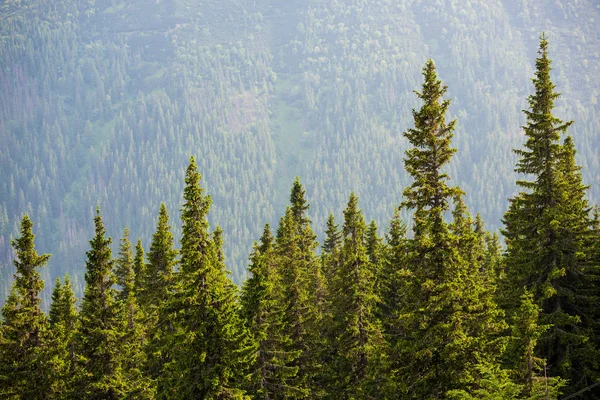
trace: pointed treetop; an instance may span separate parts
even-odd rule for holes
[[[121,291],[118,296],[119,299],[124,300],[128,298],[130,294],[134,292],[135,279],[134,264],[134,256],[131,243],[129,239],[129,229],[125,227],[123,237],[121,240],[120,248],[117,260],[116,273],[117,284],[121,287]]]
[[[61,279],[57,277],[55,281],[55,286],[52,292],[51,298],[52,300],[49,311],[49,318],[50,326],[52,327],[60,321],[60,311],[59,307],[61,303],[62,291],[62,285],[60,280]]]
[[[339,225],[335,224],[335,220],[333,214],[330,214],[327,221],[326,235],[325,241],[323,243],[323,252],[327,254],[331,254],[340,244],[341,234],[339,230]]]
[[[46,254],[38,255],[35,246],[35,236],[33,233],[33,224],[28,215],[26,213],[21,220],[21,236],[12,240],[11,243],[16,252],[16,257],[13,263],[16,267],[15,280],[15,286],[26,292],[26,298],[32,301],[37,305],[31,304],[31,306],[38,307],[39,303],[39,293],[44,289],[44,283],[36,269],[46,264],[50,258],[50,254]]]
[[[364,217],[361,210],[358,207],[358,197],[352,191],[346,208],[343,212],[344,216],[344,220],[343,233],[345,237],[351,236],[353,240],[361,236],[365,227]]]
[[[305,198],[305,190],[300,182],[299,177],[296,177],[291,190],[290,201],[293,214],[295,220],[301,222],[305,222],[305,214],[309,207]]]
[[[424,103],[419,110],[413,110],[414,128],[408,129],[404,134],[413,147],[406,151],[405,167],[414,180],[413,184],[404,191],[405,200],[400,207],[416,209],[416,222],[425,218],[423,213],[432,214],[431,218],[438,225],[443,224],[443,214],[448,208],[448,201],[462,192],[458,187],[449,187],[446,182],[450,179],[447,174],[442,172],[442,168],[448,164],[456,149],[451,147],[451,141],[456,120],[446,123],[445,116],[451,101],[442,99],[447,89],[438,78],[433,60],[429,60],[423,69],[424,81],[421,92],[415,92]]]
[[[267,252],[271,247],[273,243],[274,239],[272,234],[271,232],[270,225],[266,222],[260,241],[260,246],[258,247],[259,251],[263,254]]]

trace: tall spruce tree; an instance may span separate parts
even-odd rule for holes
[[[135,248],[135,253],[134,257],[133,266],[135,278],[134,282],[135,292],[138,297],[142,296],[144,292],[144,286],[142,282],[146,275],[146,267],[144,249],[142,243],[141,238],[138,238]],[[144,301],[140,300],[142,302]]]
[[[122,360],[123,356],[121,344],[123,335],[122,328],[121,304],[117,299],[117,294],[114,285],[116,281],[114,273],[114,262],[110,248],[111,238],[107,238],[99,206],[94,219],[95,229],[95,235],[90,242],[91,248],[87,253],[85,280],[86,284],[80,312],[80,326],[77,336],[77,345],[82,371],[78,384],[77,394],[85,399],[117,399],[122,398],[128,393],[122,369]]]
[[[429,398],[444,397],[449,390],[466,388],[473,383],[479,364],[492,360],[498,350],[494,337],[503,327],[499,312],[488,294],[479,274],[473,274],[469,262],[463,257],[471,251],[460,247],[467,244],[459,234],[452,232],[445,220],[450,201],[463,193],[458,187],[451,187],[447,185],[448,175],[442,171],[456,150],[450,147],[455,121],[446,124],[445,115],[451,101],[442,99],[447,89],[438,78],[433,61],[429,60],[423,69],[424,81],[421,92],[416,93],[423,102],[422,108],[413,112],[415,127],[404,133],[413,147],[406,152],[405,167],[415,181],[404,193],[403,208],[414,209],[413,224],[414,238],[410,242],[410,251],[407,263],[407,300],[397,321],[401,334],[394,353],[398,359],[395,363],[400,366],[392,378],[404,384],[405,395],[417,398]]]
[[[309,205],[305,198],[305,190],[297,178],[292,187],[290,198],[291,205],[286,209],[285,215],[281,218],[276,237],[275,248],[276,268],[281,280],[281,293],[280,297],[285,313],[284,317],[285,335],[292,339],[288,351],[298,352],[299,356],[291,365],[298,368],[298,372],[292,384],[310,397],[320,397],[323,390],[321,358],[324,347],[324,339],[319,330],[323,319],[322,309],[325,299],[325,282],[321,269],[321,264],[315,253],[318,246],[307,212]]]
[[[533,82],[535,91],[528,99],[530,108],[524,111],[527,119],[524,129],[526,137],[525,148],[515,151],[520,157],[515,171],[532,176],[532,181],[521,180],[516,183],[525,190],[510,200],[509,208],[504,217],[506,244],[504,295],[506,307],[514,313],[518,306],[511,299],[518,299],[524,288],[531,292],[537,305],[541,305],[540,324],[552,326],[540,337],[537,356],[547,359],[549,375],[562,377],[571,381],[565,393],[570,393],[593,382],[598,376],[598,353],[590,339],[591,332],[583,321],[590,320],[582,305],[590,300],[582,297],[590,280],[589,265],[593,257],[589,239],[592,235],[590,211],[585,195],[586,187],[582,184],[579,169],[575,162],[575,151],[571,137],[566,139],[563,146],[560,142],[560,134],[565,132],[574,121],[564,122],[552,114],[555,100],[560,96],[551,80],[551,61],[548,56],[548,42],[546,36],[542,34]]]
[[[121,329],[123,333],[120,343],[123,359],[122,364],[123,376],[127,389],[127,396],[138,399],[148,399],[154,397],[154,392],[149,377],[143,375],[143,367],[146,361],[144,350],[146,335],[143,314],[138,303],[138,296],[136,292],[136,281],[134,255],[131,243],[129,239],[129,230],[125,228],[116,262],[115,274],[116,282],[120,288],[116,297],[119,303]]]
[[[289,351],[292,339],[285,333],[283,303],[279,297],[282,293],[276,289],[281,283],[275,269],[275,261],[273,251],[274,240],[268,223],[264,229],[260,244],[255,244],[250,259],[251,263],[249,269],[251,276],[244,284],[241,297],[241,309],[243,318],[250,330],[257,345],[255,361],[251,368],[252,375],[249,388],[255,399],[275,399],[305,397],[307,392],[293,385],[299,367],[293,366],[294,360],[299,356],[299,351]]]
[[[148,262],[139,286],[139,296],[141,306],[145,314],[148,343],[146,347],[146,351],[148,362],[146,371],[152,379],[157,379],[165,363],[169,360],[168,351],[163,342],[166,336],[173,332],[173,320],[168,309],[170,297],[173,289],[174,281],[174,268],[177,262],[178,251],[174,248],[174,240],[169,223],[169,216],[165,204],[161,203],[156,230],[152,237],[152,241],[148,255]]]
[[[44,399],[49,397],[48,386],[48,366],[44,358],[44,344],[48,323],[47,318],[40,306],[41,302],[40,294],[44,287],[44,283],[37,269],[43,266],[48,262],[50,255],[46,254],[39,255],[35,249],[33,229],[33,224],[28,215],[24,215],[21,221],[20,236],[11,242],[16,254],[16,258],[13,262],[16,268],[15,279],[8,297],[2,309],[2,321],[0,339],[0,397],[8,399]]]
[[[75,343],[75,335],[77,331],[78,318],[76,306],[76,299],[68,273],[64,279],[63,285],[58,277],[52,295],[52,301],[49,312],[50,327],[47,352],[48,361],[50,368],[50,397],[54,399],[70,399],[76,397],[74,390],[76,379],[79,373],[77,369]]]
[[[168,342],[173,359],[165,365],[159,380],[159,397],[186,399],[193,398],[215,399],[228,398],[243,398],[242,382],[246,377],[252,351],[247,332],[239,317],[235,286],[229,279],[223,263],[220,234],[213,236],[209,233],[208,214],[211,202],[210,197],[204,195],[195,161],[192,156],[185,178],[184,203],[182,210],[183,235],[181,241],[181,267],[177,278],[179,289],[175,294],[174,304],[170,307],[176,319],[174,330]]]
[[[386,345],[388,364],[386,374],[399,369],[401,360],[397,357],[396,352],[398,341],[402,333],[397,322],[401,316],[404,306],[406,291],[407,275],[408,271],[406,263],[408,258],[408,241],[406,237],[407,229],[406,224],[401,220],[400,210],[396,209],[386,235],[386,243],[384,247],[384,257],[381,272],[378,314],[381,321],[383,334],[386,341]],[[386,386],[389,391],[388,396],[400,391],[391,380]]]
[[[332,298],[333,328],[336,334],[334,365],[334,398],[347,399],[367,399],[380,397],[380,389],[384,380],[380,374],[383,351],[383,337],[376,313],[379,300],[376,291],[376,270],[374,262],[378,262],[379,253],[376,226],[372,224],[368,234],[362,211],[358,207],[358,198],[352,193],[344,213],[343,240],[340,267],[331,284]]]

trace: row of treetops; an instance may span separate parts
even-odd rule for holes
[[[322,398],[331,399],[419,398],[492,399],[551,399],[585,389],[599,380],[600,308],[600,231],[597,213],[591,213],[571,137],[559,138],[571,126],[551,114],[558,95],[551,80],[547,38],[542,35],[524,129],[526,141],[515,170],[531,179],[516,182],[523,190],[512,198],[504,219],[504,251],[497,235],[486,232],[480,217],[470,218],[460,187],[450,186],[444,168],[457,150],[450,146],[455,122],[444,120],[450,103],[432,60],[423,67],[424,84],[418,93],[422,108],[413,111],[414,127],[403,133],[413,147],[406,152],[405,169],[414,179],[382,240],[375,222],[366,224],[356,196],[350,195],[341,229],[330,215],[321,252],[308,215],[309,206],[299,179],[293,183],[290,202],[274,235],[267,223],[250,256],[250,275],[240,292],[228,277],[222,250],[222,231],[218,228],[211,233],[207,218],[212,199],[204,193],[194,157],[186,171],[180,247],[176,250],[166,207],[161,205],[157,226],[147,256],[140,241],[133,248],[127,229],[114,259],[99,210],[95,218],[95,232],[86,260],[85,289],[79,308],[68,277],[56,283],[48,316],[41,309],[40,293],[45,285],[37,271],[51,256],[36,254],[32,223],[27,215],[22,219],[20,236],[12,242],[16,252],[16,278],[2,311],[0,335],[0,396],[11,399],[83,398],[270,399]],[[412,235],[399,215],[403,208],[412,211]]]

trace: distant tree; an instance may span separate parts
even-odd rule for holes
[[[44,399],[50,396],[48,384],[48,366],[44,359],[44,342],[48,327],[48,321],[40,306],[41,302],[40,294],[44,287],[44,283],[37,269],[43,266],[48,262],[50,255],[46,254],[39,255],[35,249],[33,229],[33,224],[27,214],[21,219],[20,236],[11,242],[16,254],[16,259],[12,262],[16,268],[15,279],[8,297],[1,311],[2,317],[2,323],[0,331],[0,397],[8,399]]]

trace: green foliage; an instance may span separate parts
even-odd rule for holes
[[[449,146],[455,121],[445,124],[445,114],[450,102],[442,99],[446,89],[438,78],[432,61],[428,61],[423,69],[424,81],[422,91],[416,95],[424,101],[421,109],[413,112],[416,127],[404,133],[414,147],[407,151],[406,168],[415,181],[406,191],[403,207],[415,209],[413,220],[414,239],[410,240],[407,266],[405,295],[407,300],[401,304],[401,312],[396,321],[400,334],[391,363],[398,366],[394,373],[407,396],[425,398],[443,396],[449,390],[465,389],[474,382],[478,363],[493,362],[501,346],[495,338],[504,327],[501,314],[496,307],[489,289],[485,285],[479,270],[470,262],[469,256],[475,248],[471,228],[460,207],[450,228],[444,218],[450,200],[461,195],[461,189],[446,185],[448,177],[442,170],[455,151]]]
[[[362,212],[358,207],[358,198],[352,193],[344,213],[343,242],[340,253],[339,268],[330,283],[331,304],[333,317],[332,325],[334,341],[335,355],[332,361],[334,380],[333,390],[329,393],[335,393],[342,398],[363,399],[379,397],[384,383],[381,373],[384,347],[380,324],[376,316],[376,309],[379,299],[376,290],[376,279],[378,275],[379,240],[376,235],[377,225],[371,224],[367,230]]]
[[[195,161],[192,156],[185,178],[184,203],[182,211],[183,235],[181,241],[181,267],[177,276],[177,287],[170,310],[173,315],[175,325],[165,345],[172,356],[159,377],[159,397],[176,398],[244,398],[244,393],[240,388],[240,383],[245,379],[254,349],[247,332],[239,317],[235,286],[227,277],[221,246],[221,231],[217,230],[214,235],[210,235],[207,217],[211,202],[210,197],[204,195]]]
[[[178,253],[174,246],[174,240],[169,223],[169,216],[164,202],[160,208],[156,230],[153,237],[148,258],[148,263],[141,274],[137,292],[140,304],[144,314],[148,342],[145,350],[148,360],[146,371],[149,376],[156,379],[159,375],[164,365],[168,360],[168,351],[164,346],[165,337],[172,333],[172,319],[168,308],[174,284],[174,267],[177,263],[176,257]],[[135,253],[142,254],[143,249]]]
[[[593,332],[582,322],[592,311],[584,304],[594,303],[593,296],[588,290],[592,276],[590,268],[594,253],[590,247],[592,231],[586,192],[587,187],[582,184],[580,169],[575,162],[575,149],[571,138],[567,137],[561,145],[560,134],[565,132],[572,122],[565,123],[553,115],[554,103],[559,96],[550,77],[551,61],[548,56],[548,42],[546,36],[542,34],[533,82],[535,91],[529,98],[529,110],[524,111],[528,121],[524,127],[526,138],[525,149],[514,151],[521,156],[515,171],[532,177],[532,181],[517,181],[518,185],[525,190],[510,200],[510,205],[504,219],[505,227],[503,232],[506,238],[505,283],[504,293],[506,306],[512,312],[516,311],[515,299],[519,297],[524,287],[533,294],[535,303],[542,307],[541,322],[551,326],[539,340],[539,355],[547,360],[550,376],[561,376],[571,381],[566,393],[571,393],[596,380],[598,351],[589,339]]]
[[[46,364],[44,358],[44,341],[48,325],[47,317],[40,308],[40,293],[44,287],[44,283],[37,269],[45,265],[50,258],[49,254],[38,255],[34,243],[33,224],[26,213],[21,220],[20,236],[11,242],[16,254],[14,264],[16,268],[15,279],[9,295],[1,311],[2,319],[0,342],[0,394],[3,398],[12,399],[45,399],[48,395]],[[31,382],[33,377],[37,379],[36,383]]]
[[[321,269],[321,263],[315,253],[318,246],[315,235],[311,227],[311,221],[307,214],[309,206],[305,198],[305,191],[297,178],[291,190],[290,201],[291,205],[286,208],[285,215],[281,218],[276,237],[274,251],[277,272],[281,280],[281,290],[279,297],[284,312],[283,321],[284,327],[283,334],[292,340],[287,351],[296,352],[298,356],[291,365],[299,370],[291,384],[309,397],[320,397],[324,388],[321,381],[321,354],[324,349],[324,339],[320,331],[323,316],[322,309],[325,299],[326,284]]]
[[[98,206],[94,220],[95,226],[95,236],[90,242],[91,248],[87,253],[85,282],[86,286],[81,305],[80,324],[76,339],[79,362],[82,373],[79,379],[77,390],[78,395],[87,399],[115,399],[123,397],[128,391],[123,375],[122,363],[123,355],[121,342],[123,334],[122,305],[117,299],[117,293],[113,286],[116,282],[114,271],[114,263],[110,247],[111,239],[106,237],[106,233],[100,211]]]
[[[273,249],[274,240],[268,223],[264,229],[260,244],[255,244],[250,260],[249,272],[253,275],[243,284],[241,299],[241,313],[256,343],[255,361],[251,368],[251,380],[248,390],[257,399],[288,398],[297,398],[306,396],[306,391],[301,388],[294,386],[294,379],[298,372],[299,367],[293,365],[301,352],[290,350],[291,339],[285,331],[284,320],[285,312],[279,288],[281,284],[280,278],[277,274]]]
[[[79,321],[76,306],[76,299],[68,273],[64,278],[64,284],[57,278],[52,297],[52,302],[49,312],[50,329],[47,341],[46,357],[49,369],[50,397],[56,399],[70,399],[75,397],[75,379],[78,375],[75,337],[77,333]]]

